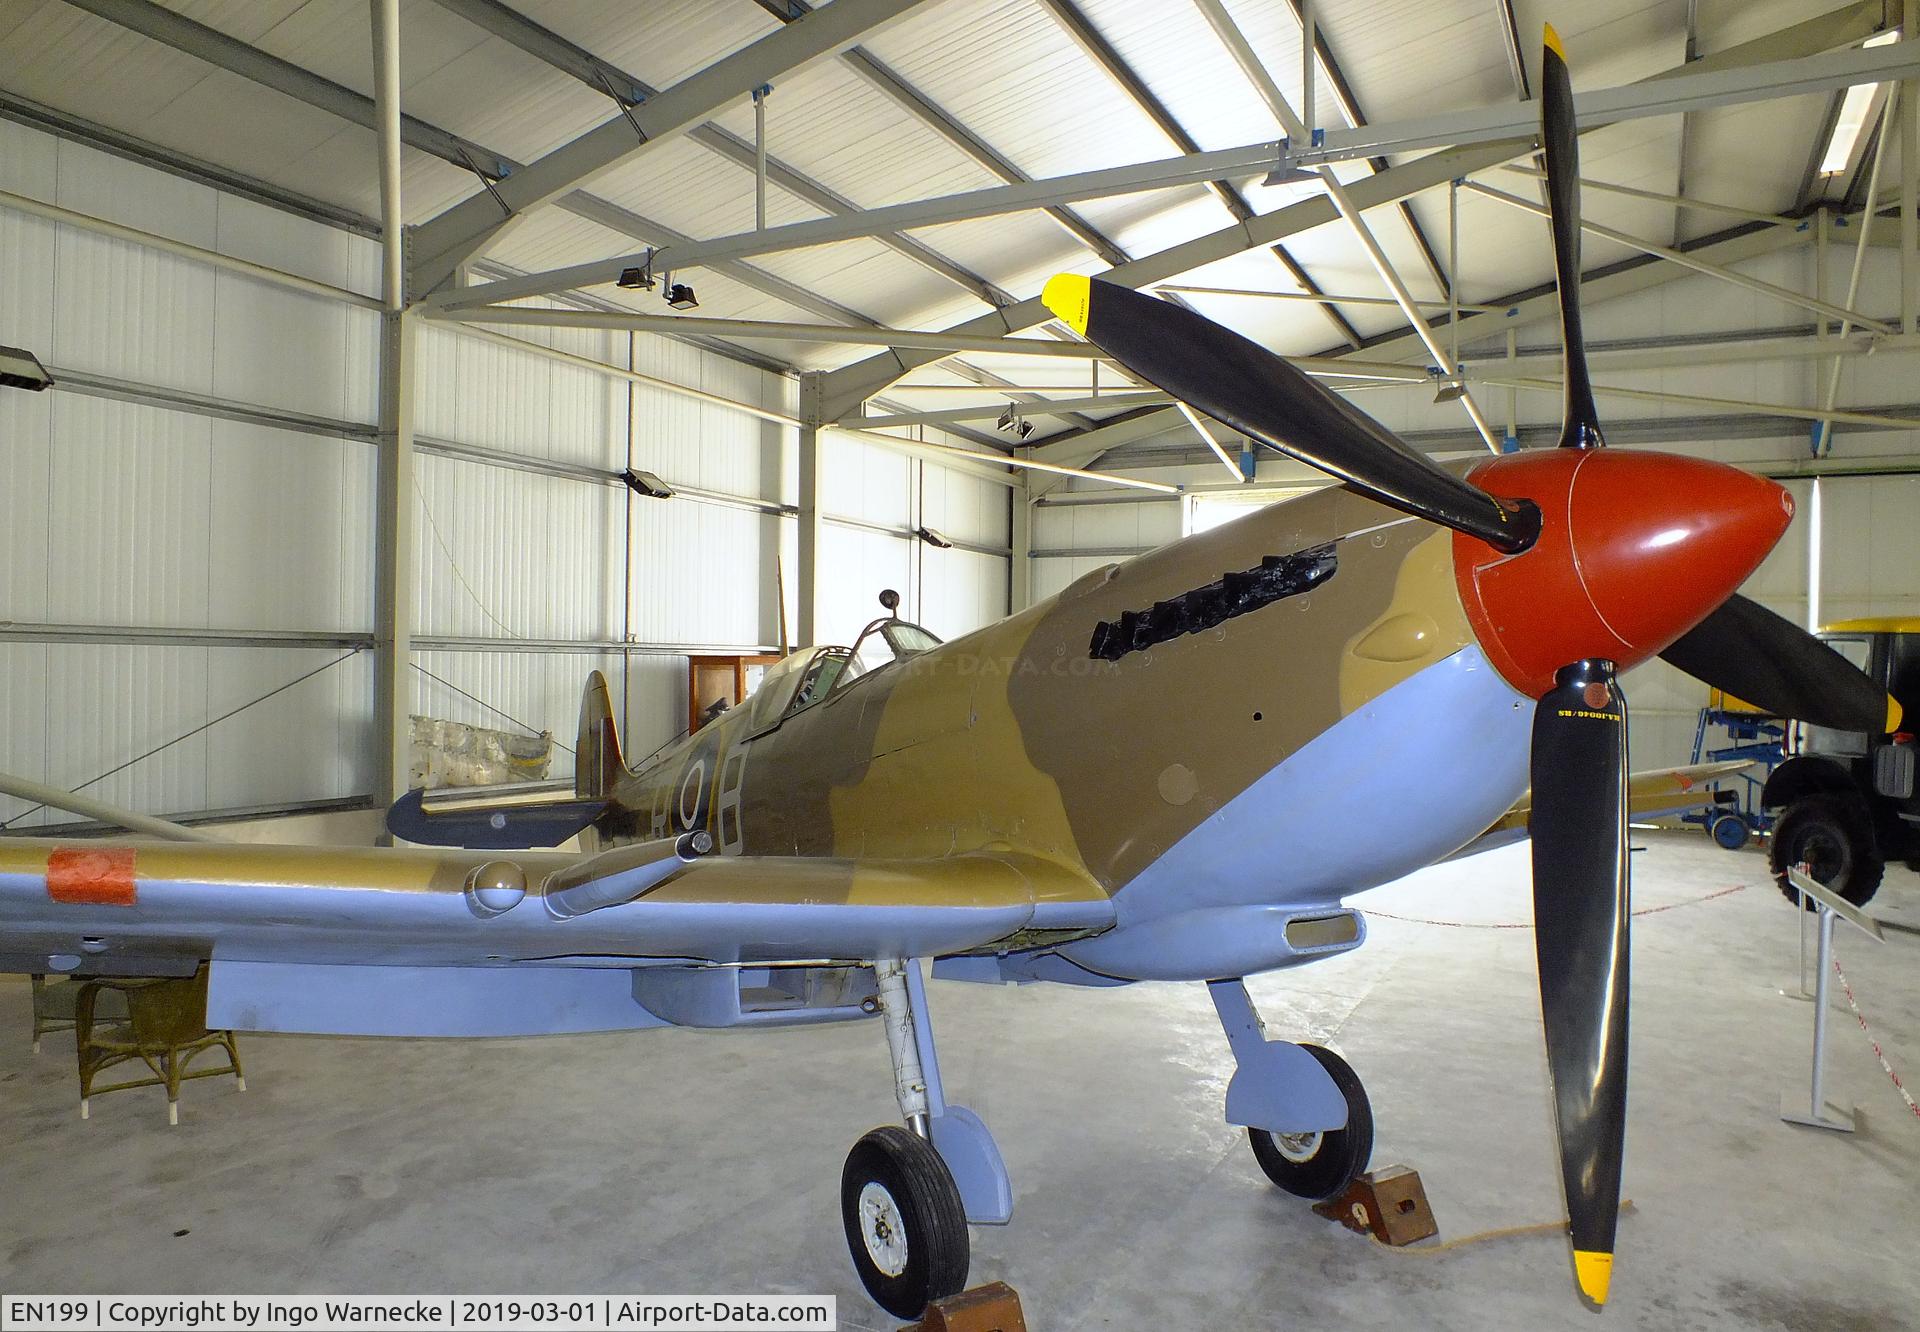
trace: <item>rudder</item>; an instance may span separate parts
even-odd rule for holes
[[[591,672],[583,690],[575,757],[575,793],[582,798],[604,798],[612,794],[620,778],[627,774],[618,728],[611,705],[608,683],[602,673],[597,670]]]

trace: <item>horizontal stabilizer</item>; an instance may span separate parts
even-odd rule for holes
[[[512,849],[556,846],[590,826],[609,807],[606,799],[566,799],[536,803],[498,804],[429,809],[424,802],[424,791],[416,789],[397,800],[387,812],[387,828],[397,838],[417,844],[482,849]]]

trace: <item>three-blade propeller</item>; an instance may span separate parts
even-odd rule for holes
[[[1107,282],[1063,274],[1048,282],[1042,299],[1059,316],[1133,372],[1190,405],[1402,512],[1454,529],[1456,560],[1481,614],[1474,626],[1506,675],[1537,698],[1532,743],[1532,831],[1536,945],[1543,1018],[1576,1278],[1595,1305],[1607,1297],[1617,1217],[1625,1124],[1628,992],[1627,713],[1615,672],[1659,653],[1681,669],[1756,705],[1830,726],[1869,731],[1892,725],[1889,699],[1845,659],[1783,619],[1732,593],[1783,531],[1792,503],[1778,488],[1723,467],[1659,455],[1605,455],[1580,325],[1578,153],[1569,74],[1557,35],[1547,28],[1542,81],[1542,125],[1564,343],[1565,414],[1560,448],[1489,461],[1464,477],[1447,471],[1273,353],[1191,311]],[[1662,480],[1659,495],[1642,495],[1636,477]],[[1571,520],[1582,505],[1585,554]]]

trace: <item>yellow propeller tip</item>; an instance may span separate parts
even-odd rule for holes
[[[1583,1294],[1596,1305],[1604,1305],[1608,1297],[1613,1254],[1605,1252],[1574,1250],[1573,1255],[1577,1281]]]
[[[1561,39],[1551,24],[1545,24],[1544,29],[1544,44],[1550,50],[1564,62],[1567,58]]]
[[[1071,326],[1077,334],[1086,336],[1091,293],[1091,282],[1087,276],[1069,273],[1060,273],[1050,278],[1044,286],[1041,298],[1048,309]]]
[[[1886,733],[1890,735],[1899,731],[1904,714],[1901,704],[1889,695],[1887,699]]]

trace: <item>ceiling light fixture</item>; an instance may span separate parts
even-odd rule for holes
[[[663,499],[672,498],[675,493],[671,487],[655,474],[648,471],[629,468],[618,473],[619,479],[635,493],[648,498]]]
[[[684,311],[697,308],[698,304],[693,287],[689,284],[668,282],[665,293],[665,300],[672,309]]]
[[[54,380],[32,353],[22,348],[0,345],[0,386],[21,388],[40,392],[51,386]]]
[[[1829,177],[1844,173],[1853,163],[1863,135],[1872,105],[1882,86],[1878,84],[1859,84],[1848,88],[1843,100],[1819,168],[1819,175]],[[1892,29],[1868,39],[1863,45],[1868,48],[1883,46],[1899,39],[1900,29]]]
[[[951,540],[936,530],[926,526],[922,526],[915,529],[915,534],[921,541],[930,546],[940,549],[950,549],[954,545]]]

